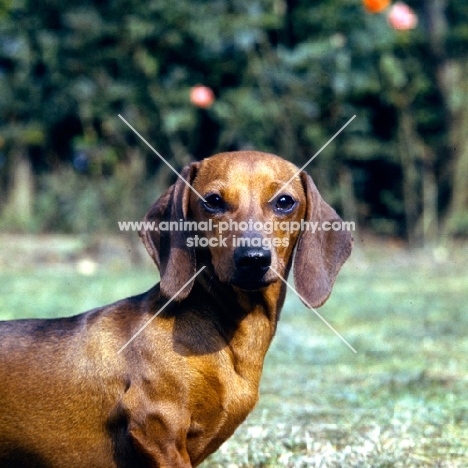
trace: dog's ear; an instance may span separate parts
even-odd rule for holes
[[[311,177],[302,171],[301,178],[306,195],[307,204],[305,222],[318,222],[316,231],[308,230],[302,230],[296,249],[294,261],[294,279],[298,293],[313,307],[320,307],[328,298],[339,270],[352,251],[352,238],[349,232],[343,229],[335,230],[330,228],[334,221],[343,222],[337,214],[321,197]],[[324,221],[330,223],[323,226]],[[330,230],[323,230],[324,226]]]
[[[190,279],[196,272],[196,263],[195,250],[188,247],[186,234],[183,230],[175,229],[170,229],[170,222],[176,222],[179,226],[181,221],[185,221],[188,217],[190,194],[190,187],[179,178],[151,207],[143,220],[144,224],[139,234],[148,252],[157,265],[161,274],[160,288],[161,294],[170,299],[177,293],[175,300],[180,301],[186,298],[190,292],[193,285],[193,281],[188,284],[182,291],[178,292]],[[182,170],[181,175],[191,185],[198,168],[198,163],[193,163]]]

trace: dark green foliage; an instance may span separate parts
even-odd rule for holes
[[[468,195],[455,200],[453,170],[464,156],[467,143],[459,130],[466,118],[464,89],[468,86],[464,74],[468,36],[468,10],[461,2],[447,1],[446,9],[437,7],[442,2],[409,2],[419,16],[419,27],[413,31],[393,31],[384,16],[367,14],[359,0],[309,2],[304,0],[207,1],[123,0],[59,2],[26,0],[15,2],[0,0],[0,150],[5,156],[0,175],[6,184],[12,185],[13,150],[36,148],[32,162],[35,173],[44,171],[57,176],[57,171],[70,166],[91,176],[111,178],[128,163],[127,153],[133,147],[145,147],[116,116],[120,113],[177,167],[223,150],[250,148],[274,152],[302,166],[354,113],[357,120],[308,168],[331,203],[361,223],[379,232],[404,236],[414,241],[429,238],[428,231],[437,229],[437,218],[447,215],[458,219],[468,204]],[[199,82],[214,89],[217,100],[209,110],[196,109],[189,101],[189,89]],[[149,151],[144,156],[146,181],[159,171],[161,164]],[[348,214],[340,180],[349,175],[355,199]],[[9,204],[8,189],[0,193],[0,203]],[[431,192],[432,206],[423,196]],[[40,188],[37,197],[45,196]]]

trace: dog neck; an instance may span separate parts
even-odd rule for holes
[[[286,286],[283,282],[279,280],[259,290],[251,291],[246,291],[229,284],[221,282],[217,277],[213,270],[212,266],[208,265],[202,273],[196,278],[196,283],[211,299],[216,301],[220,311],[226,311],[230,317],[240,320],[256,311],[262,313],[272,325],[272,330],[274,335],[286,294]]]
[[[205,271],[198,277],[192,293],[197,296],[197,300],[216,301],[216,309],[218,313],[217,321],[220,331],[224,336],[231,355],[236,372],[250,381],[259,382],[265,355],[274,336],[286,293],[286,286],[280,281],[271,284],[267,287],[257,291],[244,291],[227,284],[220,282],[214,274],[211,268],[207,267]],[[219,298],[223,298],[222,303]]]

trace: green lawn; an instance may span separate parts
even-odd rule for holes
[[[260,403],[248,419],[228,442],[203,464],[203,468],[268,467],[468,467],[468,251],[460,247],[447,257],[436,252],[437,263],[431,252],[408,252],[378,247],[355,253],[340,274],[330,300],[318,311],[358,350],[356,355],[290,292],[283,312],[277,334],[267,357],[262,382]],[[70,315],[147,289],[157,280],[155,270],[99,271],[92,276],[80,276],[70,267],[36,269],[0,269],[0,318]]]

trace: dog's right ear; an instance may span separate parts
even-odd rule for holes
[[[160,288],[161,294],[169,299],[176,295],[175,300],[180,301],[186,298],[190,292],[193,285],[193,280],[183,290],[179,291],[190,279],[196,273],[196,264],[195,249],[187,247],[187,237],[183,230],[170,229],[170,222],[184,222],[187,218],[189,209],[190,187],[179,178],[151,207],[143,220],[143,228],[138,232],[148,252],[158,267],[161,275]],[[191,185],[198,169],[198,163],[194,163],[184,168],[180,174]]]

